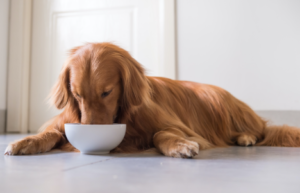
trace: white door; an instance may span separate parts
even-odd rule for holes
[[[169,9],[168,5],[173,6],[173,1],[169,0],[88,0],[83,1],[65,0],[33,0],[31,59],[30,80],[29,107],[29,131],[34,132],[38,130],[40,126],[52,117],[60,112],[53,107],[50,108],[46,103],[46,98],[57,79],[62,66],[67,57],[67,53],[70,48],[89,42],[100,42],[107,41],[112,42],[122,47],[130,52],[147,70],[148,75],[175,77],[174,64],[171,57],[167,65],[168,50],[174,49],[173,44],[166,45],[168,41],[166,36],[166,32],[169,24],[165,11]],[[172,33],[168,35],[174,37]]]

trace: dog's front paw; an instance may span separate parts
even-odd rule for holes
[[[39,153],[43,152],[41,147],[39,146],[38,141],[37,139],[29,137],[26,138],[15,142],[14,142],[8,145],[4,153],[4,155],[22,155]]]
[[[167,152],[168,156],[179,158],[191,158],[197,155],[198,155],[199,151],[199,146],[197,142],[192,141],[188,140],[184,140],[176,143],[170,147],[169,151]]]

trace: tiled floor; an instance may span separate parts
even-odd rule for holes
[[[229,148],[222,148],[203,151],[194,159],[184,159],[170,158],[159,155],[151,154],[129,155],[107,156],[83,155],[79,153],[69,153],[58,151],[54,151],[49,153],[29,156],[0,156],[0,193],[12,193],[16,192],[29,193],[51,193],[68,192],[75,193],[79,192],[86,193],[90,192],[92,193],[99,192],[103,193],[124,192],[133,193],[137,192],[146,193],[165,193],[169,192],[176,193],[198,192],[209,193],[232,193],[236,192],[241,193],[300,193],[300,148],[251,147],[233,147]],[[24,135],[0,135],[0,152],[4,152],[6,145],[12,141],[24,137]]]

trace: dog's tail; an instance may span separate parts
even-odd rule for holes
[[[284,126],[267,126],[264,131],[264,136],[263,140],[258,143],[257,144],[257,145],[266,146],[271,146],[290,147],[300,147],[300,128],[293,127],[286,125],[282,125]]]

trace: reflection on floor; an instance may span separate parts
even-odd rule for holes
[[[181,159],[165,157],[161,155],[149,154],[132,154],[99,156],[91,155],[85,155],[78,153],[69,153],[58,151],[54,151],[43,154],[27,156],[0,156],[0,193],[12,193],[16,192],[29,193],[52,193],[67,192],[76,193],[101,192],[105,193],[124,192],[133,193],[137,192],[148,193],[168,193],[166,192],[179,193],[185,192],[220,193],[234,192],[243,193],[300,193],[300,148],[254,147],[232,147],[228,148],[221,148],[203,151],[194,159]],[[0,135],[0,151],[4,152],[6,145],[10,142],[25,136],[23,135]]]

